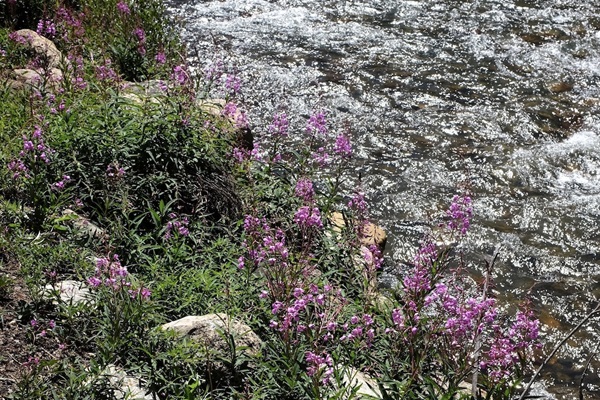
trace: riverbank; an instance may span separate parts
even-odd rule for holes
[[[384,231],[369,222],[368,204],[358,188],[343,196],[353,150],[348,131],[331,126],[324,110],[314,110],[301,127],[290,126],[288,116],[280,111],[254,139],[250,133],[248,121],[236,97],[243,84],[233,68],[217,61],[200,75],[189,71],[182,48],[159,0],[140,3],[87,0],[54,9],[35,2],[5,4],[0,35],[1,116],[3,141],[0,204],[2,261],[0,275],[3,334],[0,345],[0,396],[23,399],[56,398],[259,398],[274,399],[379,397],[406,398],[494,394],[495,398],[509,398],[537,342],[538,323],[526,305],[513,317],[504,316],[488,290],[492,267],[479,287],[467,277],[453,248],[467,233],[473,208],[467,192],[455,197],[438,222],[446,244],[438,244],[434,232],[427,236],[400,286],[383,293],[376,282],[383,261]],[[286,143],[290,135],[304,135],[305,148],[292,148]],[[465,380],[476,384],[465,390]]]

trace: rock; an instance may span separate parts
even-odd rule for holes
[[[368,223],[363,231],[364,235],[361,239],[361,244],[368,246],[374,245],[378,247],[382,252],[385,248],[385,246],[387,239],[387,235],[385,231],[380,227],[372,223]]]
[[[109,365],[100,376],[100,378],[106,378],[110,384],[114,391],[112,399],[116,400],[152,400],[154,397],[141,387],[139,382],[139,378],[126,374],[126,372],[114,365]]]
[[[153,103],[156,104],[160,104],[160,101],[154,96],[148,96],[146,95],[127,92],[125,92],[118,95],[123,99],[128,100],[128,101],[137,105],[141,105],[147,102]]]
[[[223,116],[223,110],[227,102],[223,99],[208,99],[206,100],[199,100],[196,104],[200,109],[210,115],[220,118],[225,118],[240,135],[241,139],[241,143],[244,148],[249,150],[253,149],[253,143],[254,139],[249,127],[240,127],[238,122],[246,119],[240,109],[236,109],[234,115],[230,116]]]
[[[122,90],[128,93],[132,93],[141,96],[161,96],[166,94],[167,86],[167,82],[160,80],[147,80],[149,81],[137,82],[132,82],[126,81],[122,82],[121,86]]]
[[[72,210],[70,209],[66,209],[63,211],[63,215],[71,216],[72,219],[73,227],[90,237],[102,239],[106,239],[107,237],[106,232],[101,228],[91,222],[88,218],[81,216]]]
[[[551,92],[556,93],[561,93],[565,92],[570,91],[572,90],[574,86],[572,83],[563,81],[554,81],[556,82],[551,82],[548,86],[548,88]]]
[[[370,222],[368,222],[363,230],[363,236],[360,240],[361,244],[367,248],[373,245],[377,246],[380,251],[384,251],[387,238],[386,232],[380,227]],[[330,218],[330,221],[333,226],[333,230],[337,232],[341,232],[341,230],[345,228],[346,224],[343,214],[340,212],[333,212]]]
[[[62,70],[55,68],[53,68],[47,72],[40,69],[16,69],[11,72],[11,77],[8,81],[9,86],[14,89],[34,88],[38,88],[41,86],[50,87],[56,90],[63,78]]]
[[[220,313],[218,314],[209,314],[201,316],[188,316],[178,320],[170,322],[161,326],[162,330],[171,330],[176,332],[182,336],[187,336],[210,349],[213,349],[224,354],[229,354],[229,345],[223,334],[231,334],[234,340],[237,349],[245,352],[250,356],[255,356],[259,354],[263,343],[250,327],[238,321],[231,319],[225,314]]]
[[[381,399],[383,398],[376,381],[371,377],[351,367],[342,366],[341,369],[343,370],[342,381],[348,389],[358,388],[356,394],[351,397],[347,395],[342,395],[341,399]]]
[[[45,286],[43,294],[47,298],[54,298],[58,291],[59,297],[61,302],[68,304],[92,303],[93,301],[90,290],[86,287],[84,283],[72,280],[66,280],[53,284],[49,284]]]
[[[27,29],[22,29],[14,33],[16,40],[28,47],[51,69],[60,67],[62,56],[61,52],[57,49],[54,43],[50,40],[38,34],[34,31]]]

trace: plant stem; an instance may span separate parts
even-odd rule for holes
[[[586,322],[595,314],[600,310],[600,301],[593,310],[589,313],[579,322],[577,326],[572,329],[567,336],[562,339],[544,361],[537,370],[525,388],[518,399],[519,400],[523,400],[530,389],[532,384],[536,380],[544,366],[552,359],[557,352],[564,344],[568,340],[580,329],[582,325]]]

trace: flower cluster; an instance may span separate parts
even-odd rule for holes
[[[124,168],[119,166],[119,162],[114,162],[110,164],[109,164],[106,170],[106,175],[109,181],[118,181],[122,179],[125,175],[126,173]]]
[[[472,216],[472,204],[470,196],[461,196],[455,195],[452,200],[450,207],[447,212],[447,216],[451,219],[448,223],[448,228],[453,232],[458,232],[462,235],[465,235],[470,226],[470,220]]]
[[[148,300],[152,294],[148,288],[142,287],[135,289],[132,288],[132,284],[129,278],[129,274],[126,267],[121,265],[118,255],[114,254],[112,258],[101,258],[97,259],[94,275],[87,279],[89,285],[95,288],[102,287],[106,287],[117,291],[126,288],[128,293],[131,298],[139,298],[143,300]]]
[[[17,179],[21,177],[27,179],[31,177],[30,170],[32,166],[40,161],[45,164],[50,164],[50,155],[55,152],[46,145],[42,136],[43,134],[43,128],[37,124],[31,137],[24,135],[23,138],[23,149],[19,154],[18,158],[8,163],[8,168],[13,174],[13,179]]]
[[[166,56],[164,52],[158,52],[155,57],[155,61],[159,64],[161,64],[161,65],[166,63]]]
[[[322,228],[323,224],[321,218],[320,210],[316,207],[303,206],[294,214],[294,222],[302,228],[312,228],[310,227]]]
[[[405,291],[414,297],[418,297],[420,294],[428,292],[431,288],[431,281],[432,277],[431,273],[432,267],[438,256],[438,250],[435,244],[429,240],[425,240],[421,245],[416,254],[413,261],[413,267],[409,274],[404,277],[403,282]]]
[[[351,317],[349,323],[346,323],[341,327],[347,332],[339,338],[341,341],[354,342],[360,339],[364,339],[367,346],[371,346],[375,336],[374,325],[374,320],[370,314],[363,314],[362,317],[355,315]]]
[[[106,59],[103,65],[99,66],[95,68],[95,72],[96,76],[99,80],[104,81],[113,82],[118,80],[118,75],[112,67],[112,63],[110,59]]]
[[[308,339],[315,348],[332,342],[334,335],[340,328],[337,321],[342,310],[347,301],[339,290],[334,290],[331,285],[326,284],[321,288],[315,284],[309,284],[307,288],[295,287],[292,291],[292,298],[283,301],[277,300],[272,303],[271,310],[274,317],[270,322],[270,327],[281,333],[283,337],[297,343],[303,338]],[[345,325],[346,331],[349,326]]]
[[[60,102],[57,106],[56,103],[56,97],[55,95],[51,93],[47,95],[47,105],[50,109],[50,113],[53,114],[57,114],[60,112],[64,111],[66,107],[64,98],[63,100],[62,98]],[[69,110],[66,111],[69,112]]]
[[[289,255],[289,251],[286,245],[285,233],[280,229],[275,230],[268,225],[266,220],[248,215],[244,221],[244,232],[248,235],[248,239],[243,241],[243,246],[247,251],[247,258],[253,262],[255,266],[265,263],[272,266],[277,265],[282,269],[286,268]],[[246,257],[241,256],[238,262],[238,267],[241,269],[245,267],[245,263]]]
[[[32,319],[30,322],[30,326],[34,331],[37,334],[41,337],[45,337],[48,335],[48,331],[52,331],[56,328],[56,324],[54,320],[50,320],[44,323],[36,319]]]
[[[215,62],[206,67],[204,71],[204,76],[206,80],[210,82],[219,80],[222,76],[224,72],[224,64],[222,60],[219,60]]]
[[[518,311],[515,322],[504,332],[499,326],[495,326],[495,336],[489,346],[489,350],[485,352],[485,356],[479,366],[482,371],[487,372],[491,379],[496,382],[506,379],[511,377],[516,366],[520,359],[519,354],[539,346],[538,338],[539,334],[539,320],[535,319],[531,311],[526,309],[525,311]]]
[[[144,30],[140,26],[133,31],[133,34],[136,38],[138,42],[138,50],[139,54],[143,56],[144,55],[146,54],[146,50],[145,46],[146,42],[146,35]]]
[[[287,137],[288,135],[289,122],[286,113],[282,112],[274,115],[272,123],[268,126],[268,132],[275,137]]]
[[[237,105],[232,102],[227,102],[224,106],[221,114],[226,117],[232,119],[234,124],[236,128],[240,129],[244,129],[248,128],[249,122],[246,113],[238,109]]]
[[[63,175],[61,180],[52,184],[52,188],[57,191],[60,191],[64,189],[66,184],[67,183],[71,181],[71,180],[70,176],[66,175]]]
[[[186,84],[189,80],[190,78],[186,66],[182,64],[181,64],[179,65],[178,65],[173,68],[172,79],[174,80],[182,86]]]
[[[314,135],[319,134],[323,136],[326,136],[328,132],[326,116],[323,111],[319,111],[312,114],[309,119],[306,126],[306,132],[310,135]]]
[[[60,7],[56,13],[56,19],[57,33],[63,33],[60,36],[61,40],[67,43],[80,41],[84,36],[85,32],[82,22],[86,15],[81,11],[78,15],[64,7]]]
[[[295,188],[295,195],[301,199],[302,199],[305,204],[312,204],[314,201],[315,193],[312,181],[307,178],[302,178],[297,181]]]
[[[351,145],[350,140],[345,134],[340,134],[336,139],[334,148],[334,152],[342,158],[347,159],[351,157],[352,153],[352,149]]]
[[[228,93],[233,96],[240,92],[241,88],[241,81],[239,77],[237,75],[233,74],[228,74],[225,79],[224,86]]]
[[[128,4],[121,0],[121,1],[118,2],[116,6],[119,12],[124,15],[130,15],[131,12],[129,7]]]
[[[187,217],[179,218],[176,213],[171,213],[168,215],[171,220],[167,222],[166,229],[164,236],[164,240],[168,240],[172,238],[174,232],[181,236],[185,237],[189,235],[189,228],[188,230],[189,221]]]
[[[327,385],[331,382],[331,378],[334,372],[333,365],[333,360],[330,354],[324,351],[319,354],[314,353],[309,351],[305,355],[305,359],[308,367],[307,370],[307,374],[311,377],[317,376],[319,378],[322,385]]]
[[[81,55],[77,55],[73,53],[69,53],[67,58],[71,63],[70,69],[72,69],[72,74],[73,84],[76,89],[82,90],[87,88],[87,83],[84,78],[85,74],[85,70],[84,65],[83,58]]]
[[[49,20],[42,19],[38,21],[36,32],[37,33],[50,39],[53,39],[56,35],[57,31],[56,30],[56,26],[53,22]]]

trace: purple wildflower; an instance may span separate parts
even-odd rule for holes
[[[310,135],[320,134],[324,136],[327,135],[328,130],[327,127],[327,123],[325,113],[322,111],[318,111],[320,112],[313,113],[309,119],[307,123],[306,130]]]
[[[228,74],[225,80],[225,87],[230,94],[234,95],[240,92],[241,86],[241,81],[239,77],[233,74]]]
[[[166,63],[166,56],[164,52],[158,52],[155,57],[156,62],[161,65]]]
[[[129,7],[128,4],[121,0],[117,3],[117,7],[118,11],[124,15],[130,15],[131,12]]]
[[[450,207],[447,212],[447,216],[451,219],[447,227],[453,232],[460,232],[461,235],[465,235],[470,226],[470,219],[472,216],[472,205],[471,198],[467,196],[461,196],[455,195],[452,200]]]
[[[187,82],[189,78],[186,68],[184,65],[178,65],[174,67],[172,76],[174,80],[178,82],[181,85],[185,85]]]
[[[336,139],[334,148],[334,152],[343,158],[350,158],[352,154],[352,150],[350,141],[348,137],[344,134],[340,134]]]
[[[322,228],[323,226],[319,209],[315,207],[312,208],[307,206],[303,206],[294,214],[294,222],[303,228],[308,228],[313,227]]]
[[[273,121],[268,129],[269,133],[276,137],[284,137],[288,136],[288,130],[289,124],[288,119],[286,114],[282,112],[283,113],[278,113],[273,116]]]
[[[314,192],[313,184],[311,180],[306,178],[302,178],[298,180],[295,189],[295,195],[300,198],[306,203],[312,203],[315,195],[315,190]]]
[[[46,20],[40,19],[37,25],[36,33],[37,33],[50,39],[54,38],[56,34],[56,25],[50,20]]]

